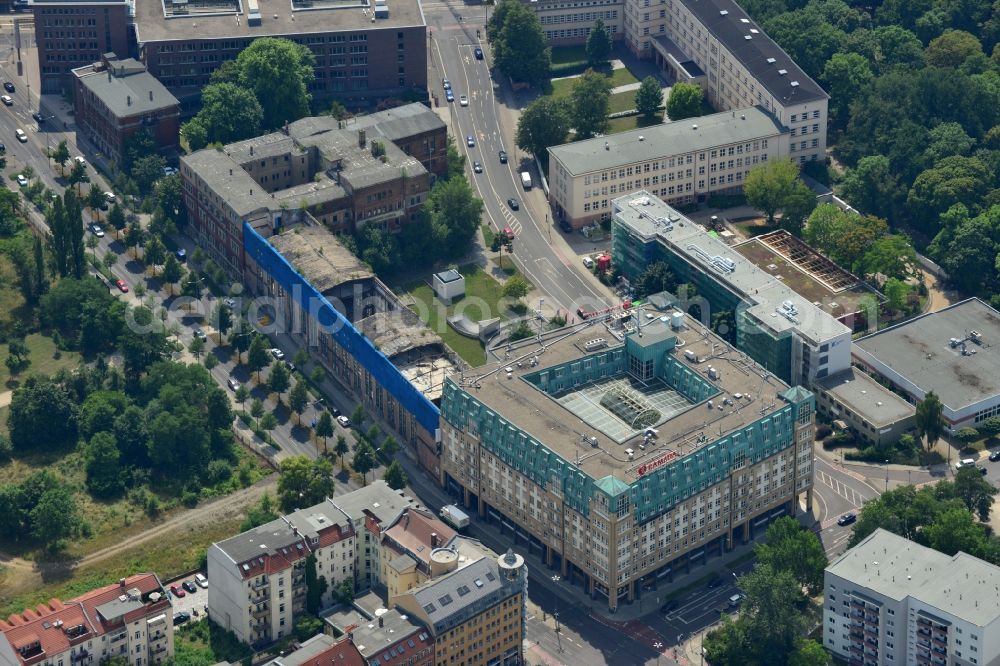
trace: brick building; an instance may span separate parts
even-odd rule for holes
[[[0,621],[0,666],[26,666],[68,664],[72,666],[99,664],[112,657],[123,656],[133,666],[155,665],[173,657],[174,648],[171,598],[155,574],[140,574],[119,580],[118,584],[101,587],[66,602],[54,599]]]
[[[75,118],[78,127],[104,152],[117,161],[121,160],[128,138],[142,130],[148,130],[161,152],[173,152],[179,149],[180,108],[177,99],[139,62],[131,58],[120,60],[113,54],[105,54],[99,62],[73,70]]]

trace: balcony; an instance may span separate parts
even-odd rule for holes
[[[86,650],[81,650],[71,655],[71,662],[83,661],[89,657],[90,653]]]
[[[260,618],[265,617],[270,615],[270,611],[268,605],[263,605],[265,606],[251,608],[251,613],[250,613],[253,618]]]
[[[265,579],[253,582],[251,585],[252,589],[257,590],[267,587],[269,585],[269,581],[265,577]]]
[[[304,574],[297,574],[292,577],[292,586],[300,585],[305,583],[305,578]]]

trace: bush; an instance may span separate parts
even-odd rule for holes
[[[229,463],[221,459],[210,461],[205,470],[205,481],[207,485],[213,486],[226,481],[231,478],[233,470]]]
[[[0,462],[5,462],[10,460],[12,456],[13,450],[12,444],[9,438],[0,432]]]
[[[191,490],[185,490],[181,496],[181,501],[187,508],[193,508],[198,505],[199,497],[198,493]]]
[[[975,441],[981,437],[979,431],[971,427],[965,427],[958,430],[955,434],[955,439],[963,443],[969,443]]]
[[[1000,417],[995,416],[987,419],[980,424],[979,431],[985,436],[994,436],[1000,433]]]
[[[153,518],[157,517],[161,511],[161,504],[157,496],[151,493],[146,497],[145,512],[148,517]]]

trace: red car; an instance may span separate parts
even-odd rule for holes
[[[185,597],[186,593],[180,586],[176,585],[171,585],[170,591],[175,597],[180,598]]]
[[[119,290],[123,293],[128,293],[129,289],[128,285],[121,279],[117,279],[115,284]]]

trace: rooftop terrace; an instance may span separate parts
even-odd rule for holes
[[[789,387],[686,314],[678,331],[659,318],[662,313],[644,305],[631,322],[642,321],[642,335],[631,333],[634,345],[664,344],[663,372],[657,379],[641,381],[628,374],[621,334],[597,319],[552,334],[514,348],[508,361],[486,365],[484,375],[464,378],[464,388],[479,401],[568,461],[578,462],[578,468],[596,480],[612,474],[629,482],[637,479],[648,464],[684,456],[730,432],[750,424],[785,403],[780,396]],[[543,373],[553,378],[576,362],[597,368],[596,379],[562,392],[547,390]],[[648,439],[644,436],[646,427],[656,428],[658,436]]]

